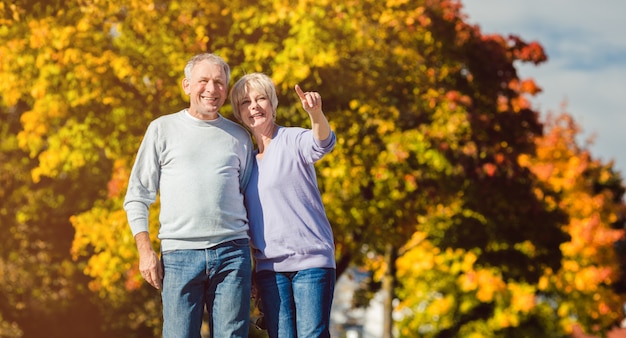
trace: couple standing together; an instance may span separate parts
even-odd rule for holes
[[[311,121],[311,129],[278,126],[275,121],[278,101],[274,84],[268,76],[258,73],[245,75],[233,86],[230,97],[234,115],[255,137],[256,150],[246,129],[220,115],[219,111],[227,98],[231,72],[228,64],[217,55],[207,53],[194,56],[185,66],[182,86],[190,101],[189,108],[155,119],[148,127],[136,157],[129,181],[124,207],[139,253],[139,270],[146,281],[161,291],[163,310],[163,338],[199,337],[205,308],[208,312],[211,337],[248,337],[251,289],[260,298],[269,337],[329,337],[330,312],[336,278],[332,229],[325,213],[316,179],[314,164],[333,149],[336,139],[322,110],[322,100],[317,92],[303,92],[297,84],[295,89]],[[160,201],[160,256],[154,251],[149,234],[149,210],[159,194]]]

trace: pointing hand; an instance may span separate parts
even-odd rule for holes
[[[303,92],[299,85],[295,85],[295,89],[301,101],[303,107],[307,113],[312,114],[322,113],[322,102],[321,95],[317,92]]]

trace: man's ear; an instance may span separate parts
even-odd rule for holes
[[[187,78],[183,78],[182,83],[182,87],[186,95],[188,95],[190,94],[189,87],[189,82]]]

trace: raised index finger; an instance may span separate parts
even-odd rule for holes
[[[297,93],[301,100],[305,100],[306,98],[304,92],[303,92],[298,84],[296,84],[295,87],[295,89]]]

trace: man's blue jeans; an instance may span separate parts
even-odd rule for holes
[[[295,272],[285,272],[263,271],[258,272],[256,276],[256,284],[261,300],[265,323],[267,327],[268,333],[270,338],[323,337],[330,337],[329,323],[336,276],[335,270],[328,268],[314,268]]]
[[[251,258],[247,239],[240,239],[224,243],[212,248],[200,250],[186,250],[163,252],[162,257],[164,275],[162,296],[164,321],[163,328],[163,338],[201,338],[201,329],[205,306],[209,314],[209,322],[211,337],[236,337],[247,338],[249,329],[251,274]]]

